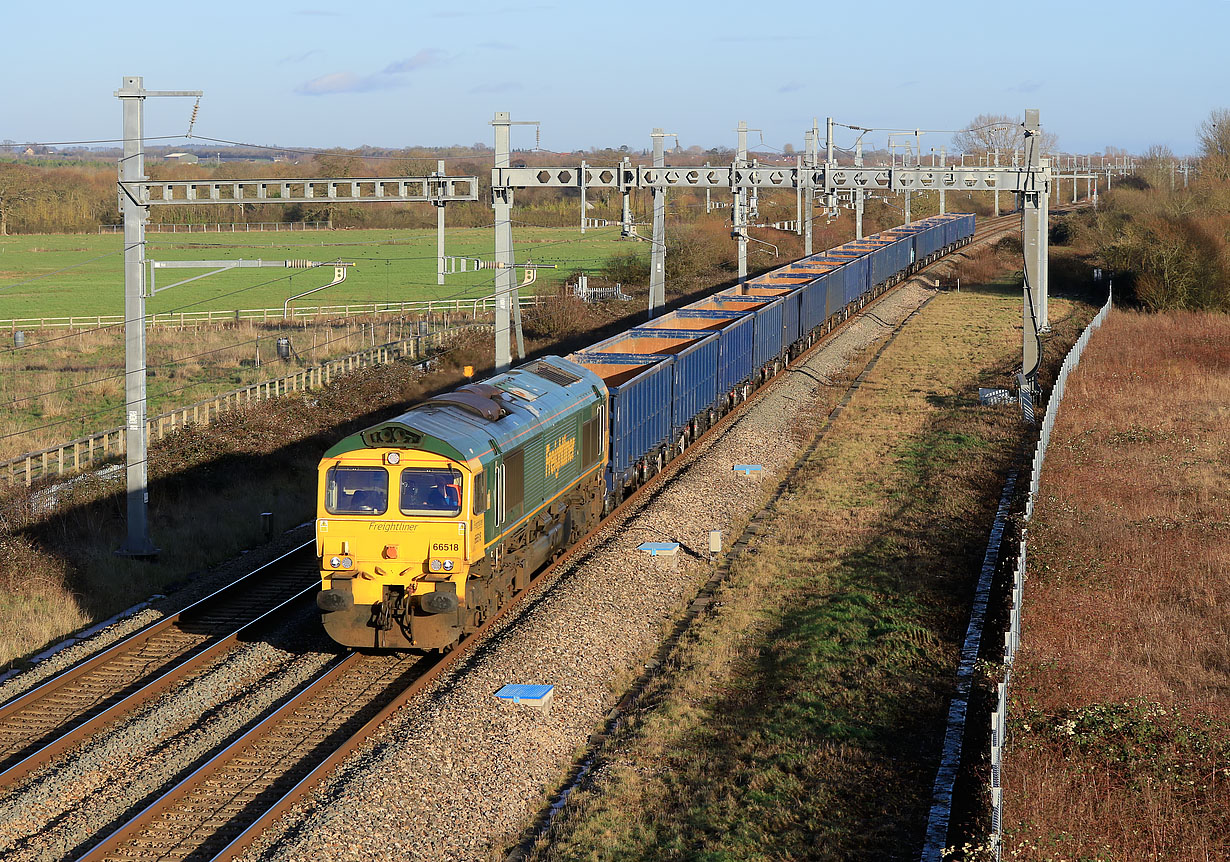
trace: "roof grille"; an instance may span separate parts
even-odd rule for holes
[[[554,383],[564,386],[579,382],[581,378],[569,372],[552,365],[540,360],[526,367],[527,370]]]

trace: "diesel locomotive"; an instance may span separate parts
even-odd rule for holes
[[[347,437],[325,453],[319,467],[316,533],[322,588],[317,599],[326,631],[337,643],[354,648],[446,650],[479,626],[528,584],[534,572],[590,530],[608,510],[659,471],[721,417],[819,337],[878,294],[940,256],[971,240],[974,216],[951,214],[929,218],[806,258],[669,313],[566,357],[548,356],[420,403],[400,416]]]
[[[345,438],[326,453],[319,467],[317,549],[321,562],[322,590],[317,599],[327,632],[336,642],[353,647],[446,649],[480,625],[528,582],[532,573],[597,523],[601,515],[605,485],[608,396],[600,377],[564,358],[546,358],[430,399],[395,418]]]

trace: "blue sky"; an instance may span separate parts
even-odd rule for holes
[[[1230,0],[1002,3],[997,2],[829,4],[781,0],[763,5],[725,2],[518,3],[513,0],[457,0],[451,3],[389,2],[235,2],[126,4],[0,0],[5,39],[5,80],[0,86],[0,140],[60,141],[118,137],[121,110],[113,94],[123,75],[143,75],[146,88],[205,90],[195,131],[201,135],[264,144],[344,147],[492,143],[489,122],[495,110],[510,110],[515,120],[541,120],[543,149],[647,145],[654,125],[678,134],[682,146],[734,146],[737,120],[746,119],[772,148],[801,144],[813,116],[879,128],[956,129],[983,112],[1021,116],[1026,107],[1039,107],[1045,129],[1059,134],[1061,150],[1090,152],[1112,145],[1138,152],[1158,142],[1182,154],[1194,151],[1196,128],[1213,107],[1230,107]],[[149,100],[146,134],[178,134],[187,129],[191,100]],[[951,135],[937,132],[923,138],[924,148],[949,144]],[[534,131],[515,129],[514,146],[534,146]]]

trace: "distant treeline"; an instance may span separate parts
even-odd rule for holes
[[[468,146],[390,150],[367,147],[344,151],[313,152],[291,149],[240,147],[150,147],[147,151],[147,172],[153,180],[209,180],[306,177],[419,176],[434,173],[441,158],[449,175],[478,176],[479,201],[449,205],[447,223],[457,227],[479,227],[491,224],[490,185],[493,150],[480,144]],[[0,144],[0,233],[93,233],[102,225],[120,224],[116,185],[116,163],[121,151],[80,149],[53,153],[45,148],[26,156]],[[434,208],[417,204],[333,205],[323,201],[311,204],[260,204],[160,206],[152,209],[151,222],[194,224],[330,220],[339,228],[425,228],[435,226]],[[581,217],[577,190],[529,189],[516,192],[516,204],[525,222],[549,227],[575,225]],[[513,167],[581,163],[597,167],[616,166],[626,157],[636,164],[648,163],[647,152],[624,147],[569,153],[529,150],[512,152]],[[673,165],[728,165],[735,155],[730,148],[671,150],[668,161]],[[587,197],[587,214],[594,218],[619,219],[621,200],[616,190],[592,190]],[[689,222],[704,211],[704,192],[671,192],[670,218]],[[762,164],[794,165],[795,157],[790,153],[749,153]],[[634,195],[639,222],[648,220],[649,195]],[[787,201],[778,211],[761,213],[771,222],[795,217]],[[175,152],[194,154],[197,164],[166,160]],[[714,191],[712,200],[726,202],[727,195]]]

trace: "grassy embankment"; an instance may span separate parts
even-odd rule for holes
[[[139,563],[112,555],[126,535],[121,480],[89,476],[58,492],[59,505],[49,512],[38,501],[41,487],[0,489],[0,666],[40,648],[43,644],[188,578],[262,542],[259,512],[273,511],[277,531],[310,519],[314,511],[315,469],[321,453],[341,436],[404,410],[408,404],[460,382],[462,365],[473,364],[479,377],[491,371],[493,348],[489,335],[464,338],[451,345],[438,370],[424,376],[405,362],[360,372],[321,390],[285,397],[230,415],[217,424],[176,433],[150,447],[150,511],[152,539],[163,551],[155,563]],[[643,321],[647,269],[635,258],[621,260],[619,267],[633,272],[635,301],[591,304],[560,297],[526,313],[526,338],[529,351],[568,352]],[[685,302],[731,282],[729,231],[717,223],[702,231],[690,231],[676,243],[667,301]],[[816,240],[831,245],[845,240],[837,231],[849,225],[848,220]],[[751,262],[753,272],[779,262],[757,255]],[[783,242],[783,256],[799,251]]]
[[[926,820],[958,652],[996,504],[1008,469],[1020,463],[1025,432],[1015,410],[979,407],[976,387],[1008,385],[1020,355],[1021,296],[1015,256],[1003,252],[964,268],[961,293],[941,293],[901,332],[805,465],[751,554],[738,560],[714,607],[685,637],[670,668],[653,683],[641,712],[631,717],[601,758],[595,784],[572,794],[549,845],[538,847],[535,859],[914,859]],[[1054,298],[1044,377],[1046,381],[1093,311],[1088,303]],[[844,388],[839,383],[813,407],[817,426]]]
[[[1209,860],[1230,858],[1230,525],[1226,518],[1230,500],[1230,315],[1178,312],[1150,315],[1117,310],[1095,337],[1069,383],[1049,450],[1029,541],[1029,574],[1024,613],[1023,646],[1016,662],[1006,780],[1005,858],[1045,860]]]

